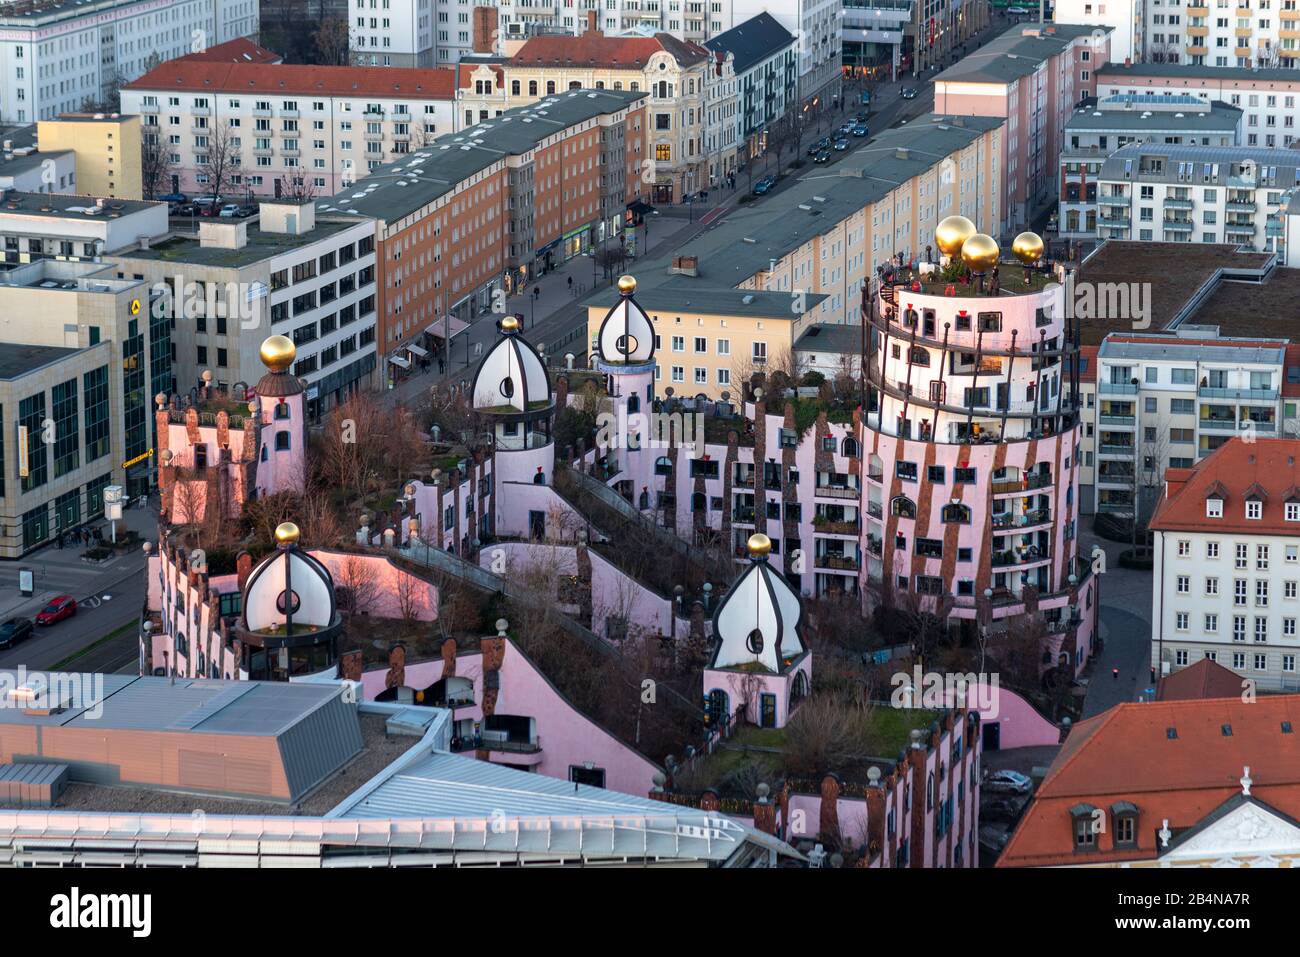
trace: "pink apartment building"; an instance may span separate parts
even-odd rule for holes
[[[1056,200],[1057,161],[1064,143],[1065,124],[1080,101],[1096,94],[1095,70],[1108,61],[1111,28],[1047,23],[1015,25],[1000,37],[968,55],[934,79],[935,111],[943,114],[1004,117],[1006,121],[1002,166],[1006,219],[1013,231],[1029,227],[1038,210]]]

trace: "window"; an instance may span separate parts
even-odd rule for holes
[[[1248,549],[1247,545],[1238,543],[1235,547],[1235,568],[1246,569],[1248,561],[1247,555]]]
[[[1206,559],[1217,559],[1219,556],[1219,542],[1211,541],[1206,543]]]
[[[1221,518],[1223,513],[1223,500],[1216,498],[1208,498],[1206,501],[1206,516],[1210,518]]]
[[[1189,627],[1189,614],[1186,612],[1176,612],[1176,629],[1179,631],[1186,631]]]
[[[1260,579],[1256,581],[1256,598],[1255,605],[1265,607],[1268,605],[1268,598],[1269,582],[1265,579]]]
[[[1261,544],[1256,546],[1256,566],[1257,570],[1267,570],[1269,567],[1269,546],[1265,544]]]
[[[1187,540],[1179,540],[1177,544],[1177,553],[1179,557],[1189,557],[1191,550],[1191,543]]]
[[[1246,502],[1246,518],[1252,520],[1257,520],[1262,519],[1262,502],[1255,500]]]
[[[1207,613],[1204,617],[1204,631],[1213,633],[1217,631],[1218,618],[1217,614]]]
[[[1300,503],[1294,502],[1287,502],[1285,505],[1285,520],[1289,522],[1300,521]]]
[[[896,474],[898,478],[913,482],[917,480],[917,467],[915,462],[900,461],[896,463]]]
[[[1205,594],[1208,596],[1215,596],[1219,593],[1217,577],[1207,577],[1205,580]]]
[[[1177,592],[1180,594],[1190,594],[1190,576],[1180,575],[1177,578]]]

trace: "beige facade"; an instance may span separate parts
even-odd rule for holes
[[[64,114],[55,119],[38,122],[38,141],[43,152],[73,151],[76,155],[76,191],[92,196],[138,200],[142,198],[141,168],[141,121],[139,116],[114,114]]]

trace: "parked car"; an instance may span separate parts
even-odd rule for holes
[[[1008,822],[1016,820],[1021,814],[1021,804],[1013,800],[1007,799],[998,799],[982,803],[980,807],[980,820],[985,821],[1004,821]]]
[[[818,153],[829,149],[831,145],[831,141],[829,137],[823,137],[817,141],[809,148],[808,153],[809,156],[815,157]]]
[[[865,110],[859,110],[855,115],[855,119],[857,123],[861,124],[866,122],[868,118],[868,112]]]
[[[35,624],[42,626],[52,625],[66,618],[74,616],[77,610],[77,601],[69,595],[63,595],[52,599],[42,611],[35,618]]]
[[[865,137],[869,135],[869,129],[867,125],[863,123],[859,123],[853,127],[852,134],[855,137]]]
[[[986,791],[1022,794],[1028,794],[1032,789],[1032,781],[1028,776],[1013,770],[1000,770],[989,774],[984,778],[983,786]]]
[[[843,138],[835,139],[833,146],[834,151],[847,151],[850,145],[848,140]]]
[[[1031,12],[1028,8],[1020,6],[1012,6],[1007,8],[1007,13],[1010,15],[1027,15]]]
[[[752,191],[755,196],[761,196],[766,194],[772,189],[776,181],[775,176],[767,175],[755,182]]]
[[[197,214],[197,209],[193,203],[185,203],[175,206],[169,211],[170,215],[181,217],[191,217]]]
[[[27,618],[14,617],[0,623],[0,648],[10,648],[24,640],[31,637],[34,631],[32,622]]]
[[[901,90],[901,99],[915,99],[919,93],[916,88],[906,87]]]
[[[169,193],[158,197],[158,201],[162,202],[166,202],[170,204],[182,204],[187,202],[188,198],[184,193]]]
[[[252,205],[244,205],[239,207],[238,216],[245,217],[255,215],[259,212],[259,207]]]
[[[849,135],[855,125],[853,121],[848,121],[841,125],[838,132],[842,135]]]
[[[234,218],[240,216],[242,207],[238,204],[231,203],[223,205],[219,212],[219,216],[223,218]]]
[[[821,149],[813,158],[814,163],[819,164],[825,164],[829,162],[831,158],[830,150],[826,149]]]

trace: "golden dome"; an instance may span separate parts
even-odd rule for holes
[[[518,331],[519,327],[519,322],[513,315],[504,317],[499,321],[499,330],[504,333],[513,333]]]
[[[755,533],[749,537],[747,544],[747,548],[751,557],[761,557],[769,554],[773,544],[767,535],[760,533]]]
[[[283,545],[294,544],[298,542],[300,535],[299,529],[297,525],[291,522],[286,522],[277,526],[274,535],[277,543]]]
[[[624,295],[631,295],[636,290],[636,281],[634,277],[630,275],[623,275],[618,281],[618,288],[620,293]]]
[[[958,255],[967,239],[976,234],[977,230],[973,222],[963,216],[955,215],[942,220],[936,229],[935,238],[936,245],[943,254],[950,257]]]
[[[262,362],[271,372],[284,372],[291,366],[296,356],[296,348],[290,339],[282,335],[273,335],[265,340],[261,345],[259,354]]]
[[[961,257],[966,266],[976,272],[983,272],[989,270],[998,263],[1000,251],[996,241],[988,235],[978,233],[966,239],[961,248]]]
[[[1026,266],[1032,266],[1042,258],[1045,247],[1043,239],[1037,234],[1027,230],[1016,236],[1013,241],[1012,252],[1020,262]]]

